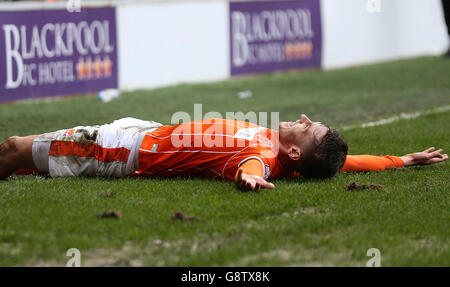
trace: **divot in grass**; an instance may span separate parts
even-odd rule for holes
[[[172,219],[176,220],[185,221],[203,221],[203,220],[198,218],[195,216],[189,216],[185,215],[182,211],[177,211],[173,213],[172,218]]]
[[[108,198],[115,197],[116,193],[115,192],[110,190],[110,189],[105,190],[107,191],[102,191],[100,194],[100,196],[104,198]]]
[[[96,217],[104,219],[107,218],[112,218],[117,219],[121,218],[122,215],[121,214],[119,211],[105,211],[98,214],[96,214]]]
[[[362,184],[355,182],[350,182],[346,187],[346,188],[348,191],[367,190],[383,190],[384,188],[385,187],[380,184]]]

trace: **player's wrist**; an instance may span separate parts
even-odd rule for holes
[[[413,159],[411,155],[409,154],[403,156],[402,157],[401,155],[400,160],[401,158],[404,164],[404,166],[409,166],[413,164]]]

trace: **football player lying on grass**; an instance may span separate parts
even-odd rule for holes
[[[101,126],[82,126],[39,135],[20,137],[10,137],[0,145],[0,179],[4,179],[13,173],[20,174],[35,172],[48,174],[53,177],[83,176],[122,177],[151,177],[190,176],[234,180],[240,189],[245,190],[273,189],[274,185],[269,180],[300,175],[306,178],[327,178],[335,176],[339,171],[376,171],[397,167],[437,163],[448,159],[448,155],[442,153],[442,149],[430,148],[424,151],[405,155],[401,157],[391,156],[347,155],[348,146],[335,130],[318,122],[313,122],[303,114],[296,122],[281,122],[277,131],[246,122],[224,119],[209,119],[201,121],[188,122],[172,126],[130,118],[126,118]]]

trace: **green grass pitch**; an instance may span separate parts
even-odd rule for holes
[[[25,176],[0,182],[0,266],[31,265],[65,265],[68,259],[66,252],[70,247],[81,250],[81,265],[157,266],[366,266],[368,248],[377,248],[381,251],[381,266],[450,266],[450,165],[448,161],[434,166],[425,166],[374,173],[341,173],[335,179],[321,181],[285,180],[275,181],[276,189],[244,193],[237,190],[233,183],[199,179],[150,179],[146,180],[82,178],[46,179],[41,177]],[[127,116],[169,123],[172,114],[177,111],[193,112],[194,103],[203,103],[203,112],[253,111],[280,112],[280,120],[292,120],[304,113],[317,120],[339,128],[356,123],[371,121],[404,112],[413,112],[450,104],[450,60],[431,57],[330,71],[313,71],[245,77],[219,83],[183,85],[161,89],[125,93],[117,100],[104,104],[92,96],[68,98],[59,100],[31,102],[0,106],[0,141],[11,135],[35,134],[80,125],[102,124]],[[375,127],[346,130],[343,134],[349,144],[350,154],[401,155],[434,146],[449,150],[450,112],[446,111]],[[345,187],[351,181],[382,184],[383,190],[347,191]],[[176,210],[199,219],[191,221],[172,220],[172,215]],[[95,215],[107,210],[121,212],[121,218],[100,218]],[[235,95],[242,90],[252,90],[253,97],[241,100]]]

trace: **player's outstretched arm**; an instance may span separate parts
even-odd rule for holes
[[[442,154],[443,150],[443,149],[434,150],[436,149],[434,147],[430,147],[422,152],[418,152],[404,155],[404,156],[399,157],[404,161],[404,166],[425,165],[433,164],[442,162],[449,159],[447,154]]]
[[[237,175],[235,181],[239,189],[244,191],[251,190],[259,191],[262,188],[273,189],[275,188],[274,184],[268,182],[261,177],[256,175],[245,174],[242,168],[240,168]]]
[[[448,154],[442,154],[443,150],[441,149],[434,151],[434,147],[431,147],[422,152],[411,153],[400,157],[386,155],[388,156],[359,155],[348,155],[343,168],[342,171],[351,172],[358,171],[356,172],[367,171],[379,171],[391,168],[397,168],[407,166],[422,165],[438,163],[448,159]]]

